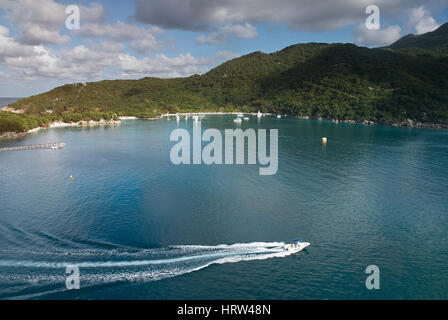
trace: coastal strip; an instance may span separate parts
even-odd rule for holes
[[[29,134],[33,134],[43,129],[50,128],[82,127],[91,126],[95,126],[120,125],[122,121],[143,119],[141,120],[156,120],[165,118],[169,118],[177,116],[186,116],[191,117],[195,115],[236,115],[240,114],[257,116],[257,113],[253,112],[185,112],[181,113],[170,113],[162,114],[158,117],[152,118],[139,118],[135,116],[120,116],[118,120],[106,120],[102,119],[98,121],[92,121],[94,120],[86,121],[82,120],[77,122],[66,122],[56,121],[42,127],[34,128],[25,132],[6,132],[0,133],[0,138],[14,138],[23,137]],[[408,119],[400,123],[385,124],[367,120],[343,120],[323,118],[321,117],[315,118],[308,116],[299,116],[283,115],[286,116],[306,120],[331,121],[337,124],[342,123],[369,125],[383,125],[397,127],[404,127],[430,129],[448,129],[448,125],[437,123],[424,123],[415,121]],[[269,113],[263,113],[264,116],[272,116],[275,114]],[[1,111],[10,111],[8,110],[2,109]]]
[[[121,120],[107,120],[101,119],[103,120],[95,121],[91,120],[89,121],[69,122],[71,123],[57,121],[42,127],[38,127],[24,132],[5,132],[0,134],[0,138],[16,138],[23,137],[29,134],[33,134],[38,132],[43,129],[50,128],[56,128],[77,127],[100,126],[121,125]]]

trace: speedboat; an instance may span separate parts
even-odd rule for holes
[[[242,119],[241,118],[237,118],[233,120],[235,122],[233,123],[241,124],[242,123]]]
[[[247,121],[251,119],[249,117],[245,117],[244,116],[243,120]]]
[[[243,118],[243,114],[237,114],[238,119],[239,118]]]
[[[303,242],[302,239],[298,238],[293,240],[292,239],[292,244],[288,244],[284,246],[285,250],[290,251],[294,253],[301,251],[305,248],[311,245],[310,244],[309,242]]]
[[[257,116],[259,118],[260,118],[264,115],[259,111],[258,111]]]
[[[277,118],[281,118],[282,116],[281,115],[277,115]]]

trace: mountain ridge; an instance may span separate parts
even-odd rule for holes
[[[419,35],[409,34],[401,38],[386,48],[396,49],[400,49],[417,48],[428,50],[439,53],[448,54],[448,23],[445,23],[435,30],[431,32],[429,32]]]

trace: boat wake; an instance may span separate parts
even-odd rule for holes
[[[236,263],[236,262],[286,257],[293,253],[284,249],[285,243],[281,242],[253,242],[251,243],[238,243],[230,245],[205,246],[197,245],[181,245],[155,249],[145,249],[141,250],[124,248],[110,249],[93,249],[57,250],[49,252],[35,252],[25,259],[6,259],[0,258],[0,287],[6,287],[14,289],[44,286],[54,286],[65,287],[66,268],[70,266],[79,266],[82,287],[101,285],[109,283],[124,282],[156,281],[189,273],[200,270],[214,264]],[[0,250],[0,257],[5,256]]]

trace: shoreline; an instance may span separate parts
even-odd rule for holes
[[[89,121],[83,120],[76,122],[65,122],[57,121],[52,123],[48,125],[48,128],[59,128],[83,126],[88,126],[109,125],[117,125],[121,124],[121,120],[106,120],[102,119],[98,121],[90,120]],[[38,128],[30,130],[30,131],[38,129]]]
[[[44,129],[53,128],[81,127],[98,126],[105,125],[103,126],[117,125],[121,125],[121,120],[106,120],[102,119],[98,121],[89,120],[91,121],[84,121],[84,120],[77,122],[66,122],[56,121],[44,126],[31,129],[25,132],[5,132],[0,134],[0,139],[2,138],[7,139],[18,138],[26,136],[30,134],[34,134]]]
[[[344,120],[340,120],[336,119],[319,117],[315,118],[308,116],[303,116],[299,115],[295,116],[289,115],[282,115],[281,114],[282,118],[287,117],[298,119],[306,120],[325,121],[329,121],[333,122],[337,124],[342,123],[356,124],[369,125],[379,125],[393,127],[408,127],[412,128],[435,129],[448,129],[448,124],[434,123],[426,123],[418,122],[408,119],[399,123],[385,124],[387,123],[380,123],[369,120],[354,120],[350,119]],[[235,115],[239,114],[256,116],[258,114],[254,112],[185,112],[183,113],[172,113],[162,114],[159,118],[175,117],[177,115],[181,116],[206,115]],[[274,116],[277,114],[269,113],[263,113],[263,116]]]
[[[119,117],[119,120],[106,120],[102,119],[98,121],[90,120],[83,120],[76,122],[68,122],[56,121],[42,127],[34,128],[25,132],[8,132],[0,133],[0,139],[18,138],[23,137],[29,134],[33,134],[38,133],[41,129],[56,128],[79,127],[97,126],[120,125],[122,121],[133,120],[157,120],[165,118],[175,117],[177,115],[181,116],[206,115],[236,115],[240,114],[256,116],[258,114],[254,112],[184,112],[182,113],[167,113],[155,118],[139,118],[135,116],[123,116]],[[282,115],[282,118],[287,117],[291,117],[297,119],[323,121],[330,121],[337,124],[342,123],[369,125],[380,125],[392,127],[403,127],[427,129],[448,129],[448,124],[426,123],[416,122],[409,119],[400,123],[396,123],[388,124],[378,123],[368,120],[343,120],[323,118],[321,117],[315,118],[308,116],[296,116]],[[268,113],[263,113],[263,116],[273,116],[276,114]]]
[[[170,117],[174,117],[177,115],[182,116],[186,116],[186,115],[190,116],[197,115],[239,115],[237,114],[251,115],[255,116],[258,114],[255,112],[185,112],[181,113],[168,113],[160,115],[160,118]],[[263,113],[263,115],[267,115],[270,116],[275,114],[267,113]]]

